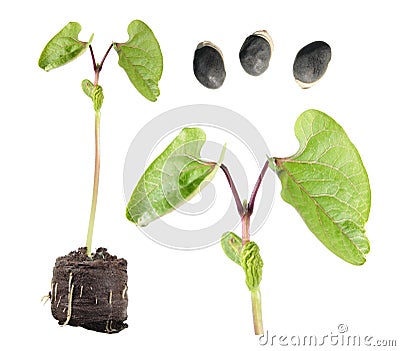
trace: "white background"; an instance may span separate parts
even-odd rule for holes
[[[108,2],[70,1],[61,3],[39,0],[10,2],[1,12],[1,72],[0,151],[1,159],[0,186],[1,220],[1,344],[8,349],[70,350],[74,348],[151,350],[155,349],[194,350],[218,349],[241,350],[260,349],[258,338],[253,335],[250,299],[241,270],[226,259],[219,246],[191,252],[176,251],[155,244],[125,219],[125,202],[122,184],[122,173],[126,152],[134,136],[146,122],[165,111],[183,105],[201,103],[214,104],[229,108],[248,118],[264,136],[273,155],[286,156],[295,152],[298,146],[292,127],[298,115],[308,108],[317,108],[334,117],[344,128],[359,150],[370,177],[372,193],[372,207],[367,229],[372,249],[363,267],[351,266],[330,253],[308,230],[295,211],[279,197],[279,183],[273,209],[262,231],[255,238],[261,249],[265,266],[261,287],[265,329],[276,335],[323,335],[337,332],[337,325],[344,322],[349,328],[348,334],[396,339],[399,345],[399,234],[398,137],[400,58],[398,10],[395,1],[183,1],[112,1]],[[89,212],[93,166],[93,116],[91,103],[80,89],[80,80],[93,77],[89,51],[72,63],[47,74],[36,63],[46,42],[69,21],[79,21],[83,28],[80,37],[83,41],[95,32],[93,47],[99,61],[111,41],[127,41],[126,27],[132,19],[141,19],[151,27],[159,40],[164,56],[164,73],[160,83],[161,95],[157,103],[148,102],[136,92],[117,63],[117,54],[111,51],[100,78],[105,94],[102,116],[102,168],[94,246],[107,246],[110,252],[128,260],[129,280],[128,329],[116,335],[106,335],[70,327],[59,327],[51,315],[49,305],[42,306],[39,299],[49,291],[52,267],[56,258],[84,245]],[[317,85],[305,91],[296,86],[292,74],[293,60],[299,49],[313,40],[324,40],[332,46],[332,60],[325,76]],[[195,79],[191,68],[194,48],[202,40],[211,40],[223,50],[227,74],[225,84],[217,91],[205,89]],[[237,54],[246,36],[259,29],[268,29],[276,47],[268,71],[259,77],[251,77],[242,70]],[[255,179],[257,171],[250,166],[249,179]]]

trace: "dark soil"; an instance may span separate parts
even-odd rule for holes
[[[89,258],[86,254],[86,248],[81,248],[77,251],[73,251],[66,256],[57,258],[54,268],[50,294],[52,315],[58,320],[60,325],[78,326],[95,331],[107,333],[116,333],[128,327],[124,322],[127,318],[127,307],[128,303],[127,288],[127,260],[109,254],[105,248],[100,248]]]

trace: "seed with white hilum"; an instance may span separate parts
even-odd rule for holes
[[[193,69],[195,76],[200,83],[204,86],[210,89],[217,89],[221,87],[225,80],[226,74],[223,57],[221,50],[217,46],[212,43],[208,41],[199,43],[195,51],[193,62]]]
[[[316,41],[307,45],[300,50],[296,56],[293,67],[293,74],[296,81],[301,88],[305,89],[311,87],[320,80],[326,71],[331,58],[331,49],[329,45],[322,41]]]
[[[267,31],[263,30],[260,30],[247,37],[244,42],[240,50],[239,54],[239,58],[242,66],[245,71],[249,74],[253,76],[258,76],[265,72],[269,66],[273,48],[273,44],[272,40]]]

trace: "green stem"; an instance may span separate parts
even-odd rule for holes
[[[100,134],[100,112],[96,110],[95,119],[95,162],[94,177],[93,188],[91,209],[88,229],[87,236],[86,246],[87,252],[87,256],[91,258],[92,243],[93,231],[97,204],[98,190],[99,183],[100,161],[100,144],[99,140]]]
[[[262,315],[261,298],[261,294],[259,286],[256,290],[251,291],[253,322],[255,335],[264,335],[263,326]],[[248,210],[247,203],[244,204],[245,212],[242,218],[242,247],[248,242],[250,241],[250,231],[249,233],[250,225],[250,220],[251,214]]]
[[[262,335],[264,334],[262,317],[261,296],[260,288],[255,289],[257,290],[251,291],[252,306],[253,318],[253,322],[255,335]]]

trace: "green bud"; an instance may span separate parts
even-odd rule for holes
[[[253,241],[246,243],[242,249],[241,254],[241,265],[246,275],[246,284],[250,291],[254,291],[258,288],[262,278],[262,274],[263,262],[259,252],[259,248],[257,244]]]
[[[94,87],[93,92],[92,98],[94,106],[95,111],[98,112],[100,111],[103,101],[104,98],[102,86],[98,85]]]
[[[231,260],[239,265],[241,265],[241,258],[242,242],[241,238],[232,232],[225,232],[221,238],[221,244],[222,248],[225,253]]]

